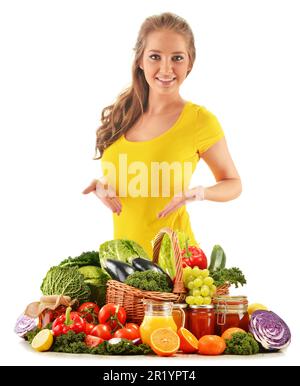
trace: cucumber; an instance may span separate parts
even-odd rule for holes
[[[210,260],[210,264],[208,268],[209,272],[213,272],[220,268],[225,268],[226,262],[226,256],[224,251],[220,245],[215,245],[211,253]]]

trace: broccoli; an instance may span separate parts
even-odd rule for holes
[[[166,275],[152,270],[148,270],[144,271],[139,271],[135,272],[127,277],[125,281],[126,284],[131,286],[142,290],[162,292],[170,292],[173,290],[169,287]]]
[[[251,333],[247,333],[240,332],[236,333],[233,333],[231,339],[226,339],[226,345],[227,347],[224,354],[246,355],[250,355],[255,354],[259,352],[259,346],[257,341],[256,341]]]

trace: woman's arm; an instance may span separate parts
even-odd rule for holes
[[[217,183],[214,185],[204,188],[204,199],[207,200],[219,202],[223,202],[235,199],[242,193],[242,187],[241,180],[230,154],[224,137],[205,152],[200,155],[212,172]]]

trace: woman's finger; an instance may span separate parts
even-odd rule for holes
[[[159,218],[164,217],[172,211],[173,211],[178,208],[184,204],[184,199],[181,197],[174,197],[164,208],[161,212],[159,212],[158,216]]]
[[[114,202],[117,208],[118,212],[121,212],[122,208],[122,205],[118,199],[115,199]]]
[[[117,212],[117,209],[114,204],[112,200],[106,198],[102,198],[101,200],[107,208],[108,207],[113,213]]]
[[[178,209],[185,204],[182,202],[178,203],[179,204],[172,206],[174,207],[171,207],[167,210],[163,211],[163,213],[161,213],[160,218],[166,217],[167,216]]]
[[[89,186],[82,191],[83,194],[87,194],[96,190],[96,187],[97,181],[94,180]]]
[[[183,205],[183,203],[179,203],[179,204],[173,207],[168,209],[168,210],[163,213],[161,217],[166,217],[170,214],[174,212],[178,209]]]
[[[106,198],[105,200],[111,208],[113,212],[118,214],[119,215],[121,211],[121,206],[119,200],[115,198]]]

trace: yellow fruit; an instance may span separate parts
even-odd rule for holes
[[[251,316],[254,311],[261,310],[267,310],[269,309],[265,306],[261,304],[257,303],[253,303],[253,304],[248,305],[248,314]]]
[[[52,345],[53,341],[53,337],[52,332],[48,329],[43,329],[35,336],[31,344],[32,348],[40,352],[44,351],[48,351]]]

